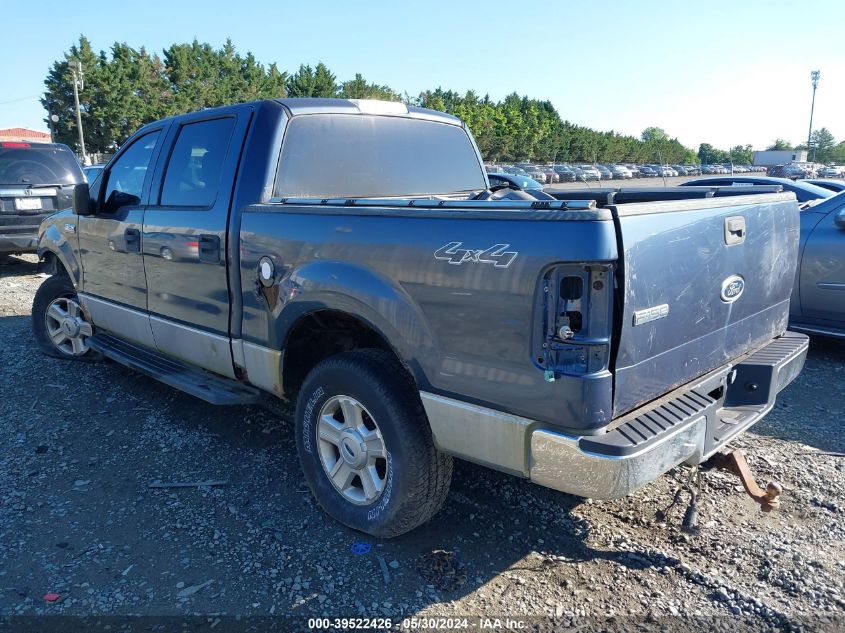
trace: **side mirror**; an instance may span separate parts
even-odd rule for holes
[[[73,191],[73,199],[72,206],[74,213],[80,216],[92,215],[92,207],[88,183],[75,184]]]
[[[839,209],[836,213],[834,217],[834,222],[837,227],[841,229],[845,229],[845,207]]]

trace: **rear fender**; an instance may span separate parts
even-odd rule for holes
[[[324,261],[308,263],[286,275],[277,285],[278,293],[274,310],[271,337],[283,354],[290,331],[301,317],[322,310],[332,310],[342,312],[365,323],[381,336],[410,370],[421,390],[429,384],[422,370],[422,357],[435,355],[436,341],[419,308],[402,288],[368,269],[348,262]]]

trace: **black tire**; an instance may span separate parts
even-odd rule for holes
[[[393,355],[381,350],[365,349],[339,354],[319,363],[307,376],[298,394],[296,414],[296,437],[298,453],[306,481],[317,502],[331,516],[344,525],[377,537],[394,537],[409,531],[431,519],[440,509],[448,493],[452,470],[452,458],[435,449],[429,424],[414,382],[407,372]],[[317,437],[318,419],[323,406],[332,398],[341,394],[359,401],[375,421],[382,436],[387,454],[385,484],[380,496],[368,505],[356,505],[343,496],[331,482],[321,462]]]
[[[97,361],[102,359],[102,355],[90,349],[83,354],[71,354],[64,352],[55,345],[51,339],[47,330],[46,313],[52,302],[60,298],[66,298],[78,302],[76,291],[69,277],[62,271],[44,280],[36,292],[32,307],[32,322],[33,332],[37,345],[43,354],[57,358],[91,361]]]

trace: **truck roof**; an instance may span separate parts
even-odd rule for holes
[[[463,123],[459,118],[439,111],[412,106],[407,106],[401,102],[360,99],[314,98],[280,98],[269,100],[262,100],[237,104],[226,105],[202,110],[207,113],[229,110],[241,106],[260,106],[261,104],[274,102],[282,105],[291,116],[322,114],[373,114],[430,120],[462,127]],[[141,129],[160,122],[179,119],[195,112],[187,112],[145,124]]]
[[[370,114],[393,115],[439,121],[455,125],[461,125],[461,121],[456,117],[439,111],[412,106],[407,106],[401,102],[361,99],[313,98],[281,98],[275,100],[286,108],[292,116],[307,114]]]

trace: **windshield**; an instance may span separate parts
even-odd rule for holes
[[[274,191],[276,197],[354,198],[383,197],[401,197],[464,192],[486,188],[483,170],[468,133],[460,126],[419,119],[389,116],[321,114],[292,117],[286,131]]]
[[[81,169],[72,152],[67,147],[47,146],[20,146],[10,147],[0,144],[0,184],[7,185],[19,184],[38,185],[66,185],[85,182]]]

